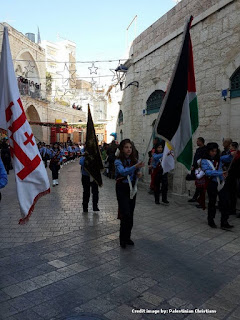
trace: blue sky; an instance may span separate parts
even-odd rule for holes
[[[138,15],[137,26],[137,35],[143,31],[158,19],[175,5],[174,0],[121,0],[117,1],[103,0],[66,0],[68,1],[58,0],[24,1],[18,0],[9,0],[1,2],[0,22],[5,21],[24,34],[28,32],[37,33],[37,25],[40,28],[41,38],[51,41],[57,41],[57,34],[75,42],[77,46],[77,60],[117,59],[122,56],[126,50],[126,29],[129,24],[135,15]],[[133,38],[133,27],[129,32],[129,38]]]
[[[0,22],[7,22],[16,29],[24,34],[28,32],[37,34],[37,27],[39,27],[42,40],[55,41],[59,40],[58,35],[63,38],[68,39],[76,43],[76,61],[117,60],[126,56],[127,49],[126,42],[126,30],[133,18],[137,15],[137,29],[136,36],[142,32],[157,20],[175,5],[176,0],[121,0],[117,1],[103,0],[57,0],[26,1],[18,0],[9,0],[1,2]],[[86,80],[91,82],[91,77],[93,76],[98,86],[109,84],[112,80],[113,73],[108,69],[115,69],[119,64],[117,61],[110,63],[99,63],[94,65],[98,68],[97,75],[91,75],[88,68],[92,65],[77,63],[77,75]],[[129,43],[135,38],[133,24],[128,33]]]

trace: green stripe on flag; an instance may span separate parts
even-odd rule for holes
[[[192,135],[195,132],[198,127],[199,123],[198,114],[198,109],[197,96],[195,96],[195,98],[191,101],[189,105],[190,109],[191,126],[192,128]]]
[[[178,157],[177,160],[179,162],[186,166],[187,169],[190,170],[192,165],[193,148],[192,145],[192,138],[190,138],[190,139],[182,152]]]

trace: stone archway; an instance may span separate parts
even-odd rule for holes
[[[35,83],[40,83],[41,81],[40,82],[39,70],[37,64],[34,59],[31,53],[27,50],[22,50],[18,55],[16,59],[15,66],[15,72],[17,76],[21,76],[30,80],[31,81],[33,81]]]
[[[33,105],[30,105],[26,110],[26,116],[28,121],[34,121],[41,122],[41,120],[37,110],[36,109]],[[38,125],[31,125],[32,130],[37,144],[39,141],[43,141],[43,131],[42,126]]]

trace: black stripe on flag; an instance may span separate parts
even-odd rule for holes
[[[157,133],[165,138],[170,142],[178,129],[182,114],[182,110],[188,87],[188,69],[189,47],[190,34],[189,31],[189,25],[188,25],[185,36],[178,62],[175,68],[175,72],[170,83],[169,89],[167,91],[162,107],[164,108],[158,123],[157,128]]]

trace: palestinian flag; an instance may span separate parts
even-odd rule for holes
[[[179,163],[180,161],[189,171],[192,164],[193,151],[192,142],[192,136],[198,126],[198,109],[194,71],[192,45],[190,34],[191,23],[194,18],[191,16],[185,28],[182,46],[175,68],[162,104],[156,124],[156,133],[169,143],[173,147],[175,160],[176,158]]]
[[[85,158],[84,167],[85,169],[101,188],[102,185],[102,180],[101,171],[103,168],[102,158],[101,157],[97,139],[95,132],[94,125],[91,114],[89,104],[88,107],[88,115],[87,128],[86,139],[85,154]]]

